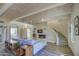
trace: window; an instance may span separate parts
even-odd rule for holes
[[[3,40],[3,29],[4,28],[0,27],[0,42],[4,41]]]
[[[17,27],[11,27],[11,38],[13,38],[17,37]]]

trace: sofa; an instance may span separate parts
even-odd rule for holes
[[[14,42],[6,41],[5,42],[5,47],[9,50],[16,55],[20,56],[19,55],[21,56],[24,55],[28,56],[32,56],[36,54],[46,46],[47,42],[44,40],[33,40],[35,39],[29,40],[24,40],[26,39],[22,40],[14,40]]]

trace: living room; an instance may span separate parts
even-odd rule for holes
[[[79,7],[79,4],[69,3],[6,3],[4,4],[0,4],[0,11],[1,9],[0,16],[1,14],[0,19],[1,19],[0,22],[0,46],[2,49],[0,53],[0,55],[7,56],[5,55],[13,56],[17,56],[15,55],[20,56],[18,55],[23,56],[63,56],[61,55],[65,56],[68,56],[79,55],[78,50],[78,32],[77,28],[75,33],[74,30],[74,19],[76,18],[78,19],[79,8],[76,7]],[[4,48],[4,52],[3,50]]]

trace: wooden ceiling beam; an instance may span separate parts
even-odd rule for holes
[[[59,4],[52,5],[48,7],[41,9],[31,13],[25,15],[14,19],[12,20],[18,20],[22,18],[26,17],[37,14],[38,13],[51,9],[65,4],[67,3],[57,3]]]
[[[4,5],[0,10],[0,16],[4,13],[5,13],[8,8],[13,4],[11,3],[5,3]]]

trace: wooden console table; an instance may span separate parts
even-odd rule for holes
[[[33,54],[33,46],[31,45],[25,45],[22,47],[25,51],[25,56],[32,56]]]

